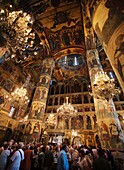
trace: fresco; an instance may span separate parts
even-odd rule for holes
[[[114,65],[118,71],[120,75],[120,76],[122,79],[124,83],[124,59],[123,61],[124,53],[124,34],[120,34],[120,36],[119,34],[115,40],[115,43],[116,47],[114,55],[115,65]]]
[[[81,116],[73,117],[71,120],[71,129],[82,129],[83,127],[83,116],[79,115]]]
[[[7,80],[5,76],[4,75],[0,73],[0,86],[5,89],[5,90],[9,92],[13,91],[14,88],[14,84],[12,80]]]
[[[124,7],[123,6],[123,1],[115,2],[117,1],[111,0],[104,0],[106,1],[102,1],[97,5],[99,6],[95,8],[92,6],[94,9],[95,15],[93,17],[93,27],[94,27],[97,34],[101,41],[107,45],[110,38],[113,34],[118,26],[123,22],[123,15],[124,17],[123,11]],[[101,12],[104,11],[104,13]]]
[[[32,12],[35,14],[33,15],[37,15],[41,14],[46,11],[49,6],[50,6],[48,2],[47,0],[47,2],[44,0],[41,1],[37,0],[35,0],[31,1],[33,0],[30,1],[30,5]]]
[[[71,22],[76,23],[76,21],[79,19],[75,18],[76,19],[70,18],[69,14],[70,16],[70,10],[69,12],[65,11],[59,11],[61,12],[56,12],[56,13],[53,19],[54,23],[52,27],[50,28],[52,29],[56,28],[56,26],[63,23],[67,23],[67,26],[70,26],[71,24]]]
[[[84,35],[81,25],[80,27],[80,22],[78,22],[76,27],[78,28],[75,28],[75,26],[73,26],[69,28],[65,27],[66,28],[60,29],[58,32],[57,30],[55,34],[55,32],[50,30],[51,29],[47,29],[48,39],[50,46],[51,50],[54,51],[58,51],[63,48],[67,46],[77,45],[82,46],[84,46]]]
[[[39,139],[40,135],[41,127],[40,122],[36,122],[33,129],[32,138],[35,142]]]
[[[49,59],[45,59],[42,64],[43,66],[41,72],[41,76],[40,74],[38,85],[35,91],[32,104],[31,107],[29,116],[32,120],[33,119],[43,120],[46,104],[47,97],[48,95],[48,91],[49,89],[51,76],[53,67],[54,67],[54,62],[50,57]]]

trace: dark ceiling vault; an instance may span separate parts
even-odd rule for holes
[[[13,61],[16,65],[22,69],[27,70],[26,72],[28,72],[38,77],[40,73],[41,68],[42,60],[48,57],[54,57],[57,64],[58,59],[62,57],[67,56],[72,54],[73,59],[73,54],[77,54],[81,55],[85,57],[85,45],[83,25],[82,12],[83,11],[80,0],[50,0],[52,1],[46,0],[33,0],[27,1],[29,0],[5,0],[1,2],[1,6],[5,8],[9,8],[10,3],[13,10],[22,10],[32,15],[34,21],[33,30],[35,31],[36,35],[33,47],[29,48],[24,52],[21,53],[17,52],[15,58],[12,58],[12,53],[8,54],[7,59]],[[56,77],[57,81],[62,81],[63,78],[69,78],[75,76],[83,76],[88,77],[87,67],[84,71],[84,62],[80,68],[80,74],[79,71],[79,66],[75,68],[75,72],[69,68],[64,69],[63,67],[59,66],[59,70],[55,66],[53,77]],[[37,56],[36,54],[37,51]]]

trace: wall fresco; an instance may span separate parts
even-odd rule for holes
[[[103,147],[122,148],[124,147],[124,137],[120,123],[118,117],[114,104],[112,99],[108,100],[110,101],[94,98],[94,102],[97,119],[99,134],[101,143]],[[100,71],[103,71],[100,61],[99,56],[97,49],[89,49],[89,47],[85,47],[87,48],[87,60],[89,72],[90,78],[91,79],[92,93],[94,93],[94,89],[92,85],[93,84],[95,79],[95,75]],[[85,26],[85,33],[86,37],[88,35],[87,32],[89,32],[89,28],[86,28]],[[92,37],[94,37],[94,34],[92,34]],[[86,20],[85,16],[84,19]],[[94,42],[95,44],[95,41]]]
[[[30,135],[31,133],[32,135],[32,140],[36,142],[37,141],[39,140],[41,133],[41,125],[43,129],[43,121],[45,124],[44,115],[46,106],[46,102],[49,88],[50,84],[51,76],[54,65],[54,60],[51,58],[47,59],[45,59],[42,64],[40,78],[39,76],[39,81],[37,85],[37,87],[34,94],[33,101],[31,105],[30,111],[29,113],[29,117],[28,121],[32,123],[32,125],[30,125],[31,129]]]
[[[103,0],[97,5],[99,6],[95,9],[92,22],[94,29],[101,42],[108,57],[111,65],[117,77],[123,91],[124,91],[124,69],[123,67],[124,63],[123,58],[124,52],[123,48],[124,44],[123,36],[124,38],[124,25],[123,20],[124,16],[123,9],[124,11],[123,0],[117,1],[111,0],[107,0],[103,1]]]

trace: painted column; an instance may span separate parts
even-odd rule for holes
[[[94,1],[92,5],[90,4],[93,2],[86,3],[88,4],[87,9],[88,16],[91,20],[94,30],[99,38],[106,53],[113,69],[117,77],[121,87],[124,93],[124,90],[124,45],[124,1],[122,0],[117,1],[113,0],[96,0],[98,1]]]
[[[44,116],[48,94],[50,83],[52,73],[54,66],[54,60],[51,58],[44,60],[42,65],[41,74],[39,78],[39,81],[36,89],[35,92],[33,99],[29,116],[29,121],[32,122],[32,134],[34,134],[33,137],[34,139],[39,137],[41,129],[41,125],[44,126],[46,126],[43,124],[44,120]]]
[[[37,87],[35,91],[35,92],[31,108],[31,113],[30,118],[39,120],[43,120],[44,116],[45,109],[46,107],[46,103],[49,89],[50,83],[52,72],[54,65],[54,61],[51,59],[45,59],[43,62],[41,73]]]
[[[102,99],[98,99],[94,98],[95,111],[96,111],[98,127],[98,131],[102,147],[117,148],[117,149],[120,148],[124,147],[124,136],[122,132],[122,130],[118,117],[114,104],[112,99],[109,100],[109,101]],[[88,22],[84,16],[84,25],[86,46],[87,52],[87,61],[89,72],[91,83],[93,96],[94,94],[94,90],[93,83],[94,85],[95,76],[99,71],[103,71],[99,58],[99,55],[97,49],[95,48],[94,33],[92,27],[87,29],[87,22]]]

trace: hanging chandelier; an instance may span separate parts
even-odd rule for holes
[[[56,119],[54,115],[55,114],[50,114],[46,121],[46,123],[50,126],[56,125]]]
[[[104,99],[108,100],[112,98],[114,97],[112,96],[119,94],[120,90],[119,89],[115,87],[114,79],[110,79],[108,75],[103,71],[100,71],[102,72],[98,72],[95,76],[95,79],[93,85],[94,93],[94,97],[98,99]]]
[[[35,32],[34,34],[32,30],[33,22],[31,15],[26,13],[21,10],[17,11],[12,11],[12,8],[11,10],[5,9],[0,9],[0,33],[2,37],[3,37],[6,42],[5,47],[6,45],[7,50],[11,51],[14,54],[18,51],[22,52],[26,50],[29,46],[32,47],[34,42],[35,36]]]
[[[64,104],[57,109],[57,113],[65,119],[68,119],[70,117],[75,116],[76,112],[77,114],[77,110],[75,110],[73,106],[72,107],[71,103],[68,103],[68,98],[70,97],[66,97],[66,103],[62,103]]]
[[[73,137],[78,136],[77,130],[76,132],[73,128],[72,130],[72,136],[75,136]]]
[[[7,94],[6,99],[8,99],[10,101],[15,101],[22,105],[25,104],[27,104],[29,101],[27,94],[27,90],[22,86],[21,88],[17,88],[12,92],[10,98]]]

